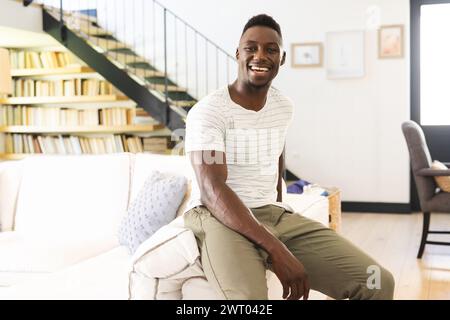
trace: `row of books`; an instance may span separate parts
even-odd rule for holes
[[[49,51],[41,51],[43,52],[36,51],[10,50],[10,57],[11,67],[14,69],[24,69],[47,68],[61,68],[69,66],[75,64],[73,57],[67,52]]]
[[[115,135],[109,135],[101,137],[75,136],[64,136],[62,135],[52,136],[21,134],[6,134],[5,139],[5,152],[19,154],[69,154],[73,155],[90,154],[99,154],[125,152],[140,153],[138,152],[165,153],[168,151],[167,144],[168,137],[164,137],[142,138],[137,136]],[[166,141],[166,146],[164,149],[160,148],[150,148],[147,144],[147,148],[144,147],[143,139],[157,139]]]
[[[10,126],[14,125],[25,126],[54,126],[58,127],[63,126],[95,126],[99,125],[112,126],[130,125],[135,124],[138,120],[142,122],[139,118],[135,116],[136,112],[135,108],[114,107],[106,108],[73,109],[54,107],[39,107],[17,106],[4,105],[0,107],[0,126]],[[146,116],[150,119],[155,123],[153,118]]]
[[[87,79],[75,78],[77,79],[61,80],[44,80],[22,79],[17,79],[13,80],[14,97],[29,97],[52,96],[85,96],[108,95],[114,93],[114,89],[111,83],[104,80],[94,79]]]

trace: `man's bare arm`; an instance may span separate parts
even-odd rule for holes
[[[227,168],[225,156],[224,152],[212,151],[196,151],[189,154],[200,189],[202,202],[217,219],[229,228],[243,235],[251,241],[264,249],[268,254],[275,273],[280,280],[283,286],[283,298],[295,299],[299,299],[303,296],[306,300],[309,292],[309,283],[303,265],[292,254],[281,241],[280,241],[258,221],[235,193],[231,189],[226,183],[227,177]],[[202,161],[207,158],[215,159],[214,163],[208,164],[210,162]]]
[[[284,150],[283,152],[279,157],[278,170],[278,174],[277,193],[277,202],[282,202],[282,188],[284,169]]]

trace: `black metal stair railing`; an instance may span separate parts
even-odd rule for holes
[[[134,88],[135,93],[131,92],[131,85],[121,84],[128,77],[152,94],[158,101],[163,103],[167,113],[162,116],[155,112],[155,108],[149,108],[149,114],[168,123],[171,114],[177,114],[184,119],[187,112],[197,100],[208,94],[210,90],[228,84],[231,76],[234,76],[235,68],[229,69],[236,59],[184,20],[155,0],[98,0],[94,1],[66,0],[40,0],[46,9],[47,15],[59,21],[60,25],[58,38],[68,46],[67,32],[80,38],[106,59],[97,58],[89,63],[85,53],[82,58],[123,92],[145,109],[147,104],[156,104],[156,108],[161,108],[161,104],[152,100],[142,101],[142,91]],[[122,72],[107,71],[106,60]],[[103,71],[90,63],[104,61]],[[55,26],[52,24],[51,35],[56,36]],[[119,77],[115,82],[112,77]],[[141,99],[135,100],[136,95]]]

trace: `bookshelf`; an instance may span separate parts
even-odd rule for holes
[[[94,72],[92,69],[86,66],[83,66],[78,66],[63,67],[55,68],[47,68],[25,69],[12,69],[10,74],[14,77],[42,76],[55,75],[73,74],[90,73]]]
[[[144,133],[162,129],[165,127],[161,125],[135,125],[113,126],[107,126],[100,125],[96,126],[81,126],[77,127],[71,126],[58,127],[20,126],[0,126],[0,133],[32,133],[37,134],[42,133],[59,134],[88,133]]]
[[[146,152],[167,153],[171,151],[166,147],[170,144],[167,136],[153,138],[148,136],[154,133],[163,132],[164,126],[158,123],[93,70],[80,62],[77,58],[62,48],[10,49],[10,58],[13,94],[5,98],[0,97],[0,160],[19,160],[31,155],[36,156],[44,154],[69,154],[74,155],[125,152]]]
[[[55,104],[78,103],[99,103],[103,102],[124,101],[128,100],[128,98],[124,96],[110,95],[99,95],[97,96],[53,96],[31,97],[13,97],[0,100],[0,103],[4,104],[13,105],[22,105],[45,104]]]
[[[26,157],[31,155],[27,154],[14,154],[0,153],[0,160],[20,160],[26,158]],[[41,155],[39,154],[32,154],[35,155]]]

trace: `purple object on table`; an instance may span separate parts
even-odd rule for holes
[[[311,183],[305,180],[300,179],[289,186],[287,188],[287,193],[291,193],[302,194],[303,192],[304,187],[311,184]]]

